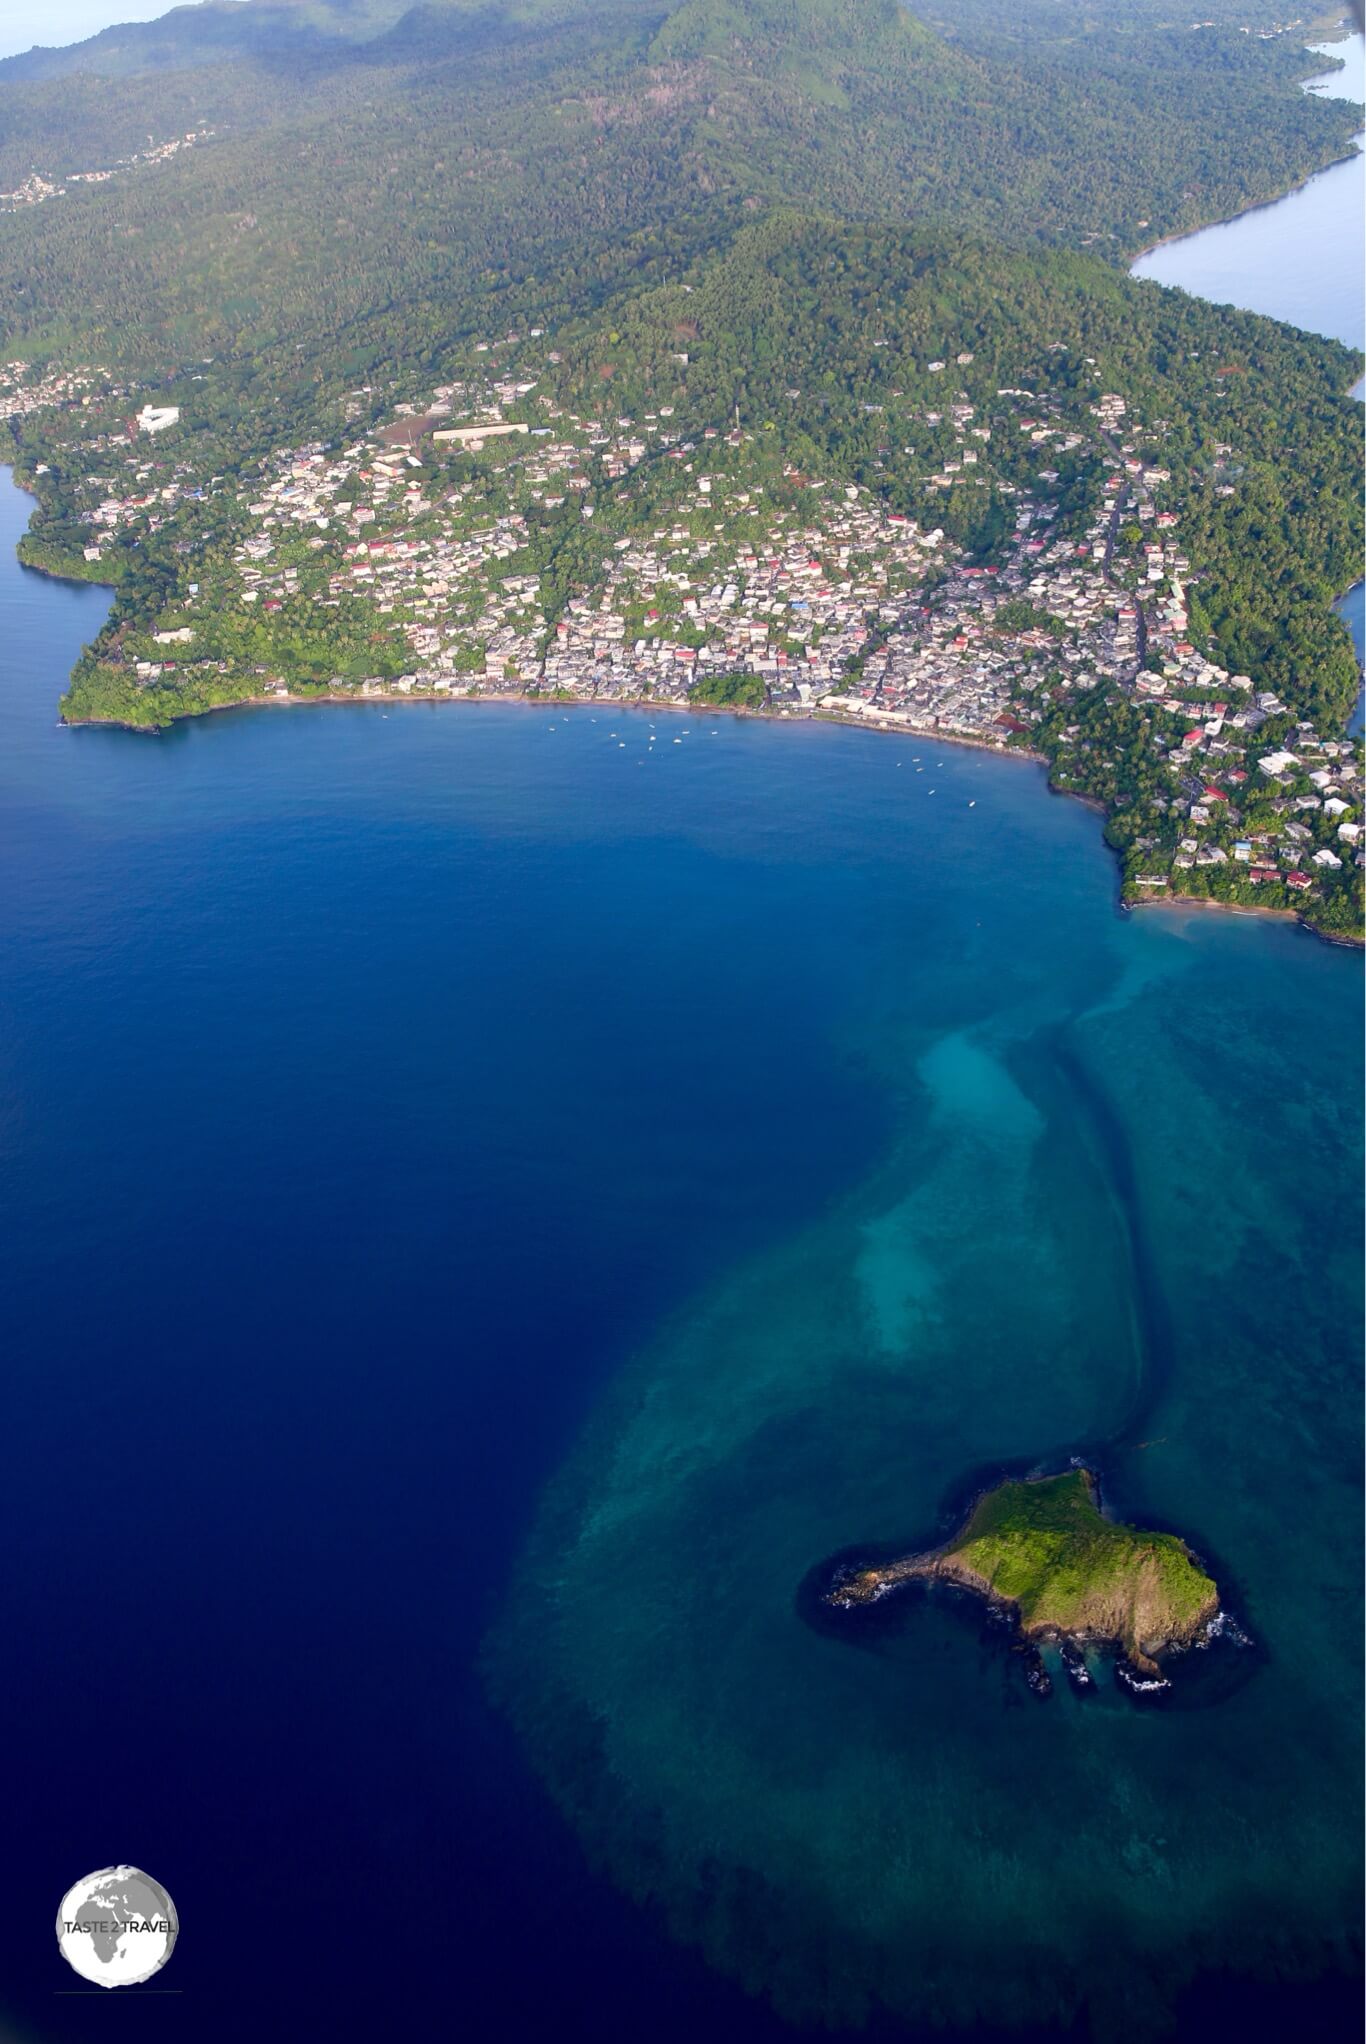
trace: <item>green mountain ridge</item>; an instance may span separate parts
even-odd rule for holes
[[[164,69],[308,49],[320,50],[336,40],[371,40],[394,26],[408,9],[400,0],[200,0],[200,4],[177,7],[150,21],[113,25],[80,44],[36,48],[0,61],[0,84],[34,82],[86,74],[108,77],[130,77]]]
[[[652,58],[700,55],[731,55],[743,49],[780,52],[789,63],[819,50],[837,64],[864,61],[871,57],[895,64],[911,52],[946,52],[942,40],[896,0],[862,0],[855,11],[840,0],[682,0],[668,15],[649,48]]]
[[[591,12],[569,5],[312,8],[266,5],[179,10],[139,36],[121,29],[61,56],[68,73],[35,80],[0,66],[0,192],[128,162],[151,142],[202,130],[206,139],[162,166],[120,169],[105,183],[0,212],[0,347],[38,356],[80,347],[148,368],[285,341],[326,348],[330,334],[436,292],[443,302],[602,250],[643,229],[686,241],[693,218],[717,209],[798,203],[865,220],[918,218],[1024,245],[1088,245],[1114,258],[1159,235],[1267,196],[1349,146],[1351,109],[1299,93],[1294,53],[1237,37],[1104,37],[1083,86],[1007,53],[950,41],[889,0],[838,8],[828,0],[685,0],[673,9],[631,3]],[[130,63],[116,94],[90,65],[115,61]]]

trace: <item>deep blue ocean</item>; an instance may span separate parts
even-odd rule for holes
[[[160,739],[56,727],[56,695],[107,597],[19,570],[12,553],[29,507],[5,477],[0,500],[0,1302],[8,1391],[3,1443],[6,1836],[25,1872],[0,1936],[5,2039],[374,2035],[583,2036],[763,2034],[749,2008],[592,1880],[485,1701],[472,1663],[536,1496],[610,1373],[656,1321],[718,1265],[794,1227],[877,1147],[877,1099],[865,1073],[824,1053],[861,961],[842,875],[765,853],[813,788],[838,789],[845,767],[826,740],[730,724],[646,771],[641,721],[625,754],[600,724],[519,713],[218,716]],[[183,1921],[165,2010],[129,1993],[70,2000],[51,1925],[70,1881],[114,1860],[159,1870]],[[1037,799],[1028,773],[1013,776],[1021,812]]]
[[[454,2036],[777,2044],[814,2022],[830,2033],[1189,2037],[1355,2034],[1359,1974],[1361,959],[1282,924],[1196,911],[1122,917],[1098,820],[1021,762],[832,728],[477,705],[363,705],[223,713],[158,737],[57,727],[56,697],[107,599],[15,566],[27,500],[0,488],[0,1337],[8,1365],[0,1492],[10,1902],[0,1929],[0,2044]],[[844,1545],[921,1537],[973,1469],[1092,1451],[1120,1511],[1189,1534],[1256,1645],[1180,1708],[1137,1710],[1114,1690],[1038,1703],[963,1613],[921,1602],[868,1648],[813,1631],[799,1607],[803,1573]],[[156,1993],[74,1994],[52,1928],[66,1886],[117,1860],[140,1864],[173,1893],[183,1931]]]

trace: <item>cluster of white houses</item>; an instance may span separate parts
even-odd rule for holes
[[[0,363],[0,417],[16,418],[50,409],[90,405],[95,391],[109,388],[106,372],[94,367],[58,368],[47,366],[40,369],[24,360],[15,359]]]
[[[1014,531],[986,566],[967,560],[939,524],[890,509],[867,488],[784,469],[780,493],[764,486],[739,422],[683,437],[669,404],[635,417],[593,418],[565,410],[528,378],[477,369],[419,403],[391,405],[382,424],[366,425],[376,393],[351,392],[340,442],[281,449],[253,481],[197,477],[176,456],[175,407],[150,407],[100,442],[102,470],[85,478],[91,559],[127,524],[154,529],[199,497],[233,491],[247,534],[184,587],[160,629],[129,649],[138,681],[232,668],[222,624],[246,620],[258,692],[288,693],[288,634],[355,625],[390,652],[368,679],[349,669],[333,686],[364,693],[505,694],[682,704],[734,676],[775,715],[827,714],[1000,745],[1025,739],[1043,707],[1106,683],[1150,708],[1151,745],[1168,782],[1167,824],[1136,884],[1150,892],[1179,884],[1183,869],[1241,863],[1250,876],[1304,889],[1362,854],[1360,748],[1297,728],[1292,748],[1258,748],[1257,730],[1286,706],[1208,658],[1187,635],[1189,574],[1157,432],[1144,428],[1119,392],[1093,403],[1091,425],[1026,389],[1000,388],[987,418],[959,391],[902,418],[931,441],[919,502],[990,481],[1013,508]],[[1085,529],[1063,529],[1048,463],[1082,458],[1099,483]],[[556,586],[537,547],[547,515],[590,539],[576,586]],[[84,402],[86,371],[38,383],[12,364],[10,405]],[[1261,825],[1240,836],[1237,819],[1254,807]],[[457,459],[489,449],[492,463]],[[167,433],[154,453],[141,438]]]
[[[166,161],[185,150],[212,138],[215,131],[202,126],[130,154],[107,167],[47,175],[35,169],[29,172],[12,191],[0,192],[0,211],[14,211],[65,196],[72,187],[108,182],[121,172]]]

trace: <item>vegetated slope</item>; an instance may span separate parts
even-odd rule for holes
[[[1158,1674],[1153,1655],[1194,1642],[1219,1608],[1217,1587],[1177,1535],[1136,1529],[1101,1516],[1093,1473],[1080,1467],[1057,1476],[1004,1481],[978,1499],[963,1527],[939,1550],[861,1569],[840,1579],[829,1601],[855,1606],[872,1602],[907,1581],[946,1579],[1013,1606],[1026,1637],[1117,1643],[1145,1673]]]
[[[1355,573],[1362,549],[1360,408],[1346,394],[1359,359],[1337,343],[1127,278],[1087,254],[1011,252],[977,238],[916,228],[856,227],[777,214],[668,283],[629,293],[560,335],[562,396],[586,404],[607,370],[617,407],[640,410],[666,390],[689,432],[726,424],[737,407],[748,422],[767,424],[785,458],[869,487],[896,508],[924,510],[963,543],[987,551],[1006,525],[1000,499],[973,482],[927,501],[918,493],[930,449],[923,426],[904,423],[937,387],[922,365],[952,342],[974,358],[954,378],[983,407],[1003,380],[1069,397],[1084,417],[1088,392],[1117,387],[1164,429],[1163,459],[1180,479],[1182,535],[1202,569],[1192,630],[1233,668],[1250,668],[1298,708],[1331,724],[1345,715],[1357,688],[1350,642],[1328,606]],[[1038,470],[1038,453],[1025,443],[1011,457],[994,448],[993,466],[1019,484]],[[1220,494],[1218,448],[1232,442],[1240,451],[1239,488]],[[670,367],[686,332],[687,374]]]
[[[354,328],[367,342],[325,365],[305,363],[284,343],[236,371],[229,364],[173,387],[186,415],[176,454],[204,476],[249,468],[280,446],[335,440],[349,383],[364,375],[377,418],[453,374],[493,317],[553,334],[554,363],[539,367],[536,389],[546,400],[590,418],[610,388],[612,411],[640,416],[667,402],[676,436],[694,440],[740,419],[751,439],[733,461],[768,472],[802,469],[868,489],[890,510],[917,514],[987,561],[1014,525],[1009,490],[1038,490],[1043,455],[1014,428],[993,438],[989,459],[946,491],[930,480],[953,449],[952,422],[925,423],[958,390],[990,420],[1001,384],[1027,386],[1087,427],[1099,392],[1120,388],[1136,413],[1158,426],[1184,542],[1198,567],[1189,628],[1202,648],[1331,728],[1344,718],[1356,691],[1356,662],[1330,601],[1352,576],[1361,548],[1361,411],[1346,394],[1359,361],[1339,344],[1131,279],[1088,254],[1016,251],[943,229],[855,225],[783,212],[746,225],[694,224],[693,242],[648,235],[618,245],[615,268],[589,266],[477,300],[437,332],[412,311]],[[603,501],[591,525],[566,511],[537,524],[535,568],[551,590],[590,585],[617,536],[653,518],[644,470],[624,503]],[[110,626],[154,614],[213,532],[200,505],[139,543]],[[49,463],[33,544],[77,553],[83,453],[57,445],[41,417],[19,432],[20,451]],[[1112,745],[1108,729],[1089,733],[1072,766],[1083,789],[1122,809],[1141,791],[1142,754]],[[1086,458],[1059,456],[1049,493],[1079,534],[1109,469]],[[926,364],[960,352],[950,389]],[[1237,448],[1238,488],[1228,489],[1221,448]]]
[[[686,0],[672,9],[631,0],[594,10],[565,6],[415,9],[387,27],[384,6],[183,9],[140,39],[119,30],[124,73],[115,94],[105,75],[115,46],[98,39],[40,79],[0,66],[0,189],[113,164],[153,140],[207,128],[209,137],[166,163],[122,169],[108,181],[0,213],[0,346],[30,354],[84,347],[104,358],[160,366],[203,354],[251,353],[280,338],[323,352],[360,322],[401,304],[436,324],[463,295],[546,271],[644,228],[688,238],[683,222],[716,209],[805,201],[850,217],[916,217],[974,229],[1020,245],[1088,240],[1117,256],[1162,233],[1263,197],[1343,150],[1353,126],[1350,109],[1298,93],[1295,53],[1228,35],[1102,35],[1061,83],[1055,65],[943,37],[890,0]]]

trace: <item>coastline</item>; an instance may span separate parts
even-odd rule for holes
[[[471,691],[466,690],[361,696],[328,692],[317,695],[261,693],[189,710],[170,721],[174,724],[235,710],[331,705],[460,704],[513,704],[542,710],[581,709],[595,704],[614,711],[734,717],[780,724],[824,724],[955,746],[998,758],[1014,758],[1049,769],[1051,761],[1036,749],[894,721],[887,717],[808,708],[800,712],[740,705],[696,704],[612,696],[573,698],[534,695],[525,691]],[[1117,911],[1122,914],[1144,909],[1195,908],[1298,925],[1320,940],[1347,950],[1366,949],[1366,933],[1351,937],[1323,932],[1298,910],[1233,903],[1175,893],[1126,899],[1121,878]],[[124,719],[58,717],[60,729],[105,728],[151,738],[158,737],[172,725],[140,725]],[[1075,801],[1105,820],[1110,813],[1100,799],[1056,785],[1046,770],[1045,786],[1048,794]],[[117,585],[19,561],[20,566],[75,587],[103,587],[113,590]],[[16,487],[36,501],[36,494],[11,463],[6,466]]]
[[[118,586],[116,582],[103,577],[72,574],[38,563],[25,561],[18,551],[29,531],[27,523],[15,547],[15,556],[21,568],[76,587],[102,587],[114,591]],[[0,469],[6,470],[14,487],[41,508],[41,500],[30,478],[26,478],[14,461],[0,461]]]
[[[949,733],[926,726],[890,722],[887,716],[863,716],[839,711],[808,708],[797,711],[741,705],[683,702],[636,696],[599,695],[590,697],[541,695],[523,691],[413,691],[398,694],[360,695],[327,691],[317,695],[262,693],[185,711],[164,725],[142,725],[118,718],[59,718],[65,729],[114,729],[154,737],[175,725],[224,712],[260,708],[309,708],[330,705],[359,707],[515,705],[542,710],[570,712],[599,707],[616,711],[656,714],[680,714],[700,719],[713,716],[782,724],[824,724],[952,745],[997,757],[1019,758],[1047,767],[1047,756],[1035,750],[960,733]],[[1105,815],[1103,803],[1078,793],[1070,797]],[[1071,791],[1054,788],[1052,792],[1070,796]],[[54,577],[79,583],[79,578]]]
[[[658,702],[632,697],[553,698],[520,692],[432,693],[361,697],[328,693],[317,696],[263,694],[208,706],[172,720],[176,724],[235,710],[348,706],[354,708],[403,705],[509,705],[546,711],[579,711],[596,706],[605,710],[652,715],[667,713],[697,717],[720,716],[782,725],[818,724],[955,746],[1000,759],[1015,759],[1049,769],[1048,756],[1030,748],[845,713],[809,710],[801,714],[746,706]],[[1125,898],[1121,884],[1117,911],[1122,914],[1148,909],[1197,909],[1298,925],[1316,939],[1350,951],[1366,949],[1366,935],[1351,937],[1321,931],[1298,909],[1263,907],[1177,893]],[[62,719],[61,727],[122,730],[139,737],[157,738],[171,726],[141,726],[117,719]],[[1075,802],[1105,820],[1110,812],[1098,798],[1056,785],[1049,776],[1044,783],[1047,794]]]
[[[1269,210],[1308,187],[1314,180],[1348,164],[1358,161],[1366,148],[1366,128],[1358,134],[1354,148],[1320,166],[1270,198],[1252,201],[1230,214],[1220,216],[1193,227],[1176,230],[1149,243],[1125,257],[1128,272],[1137,284],[1156,284],[1159,289],[1185,289],[1183,286],[1160,284],[1158,280],[1134,275],[1134,266],[1163,248],[1192,239],[1215,228],[1229,226],[1256,213]]]
[[[23,559],[16,546],[16,557],[19,566],[29,572],[42,575],[49,579],[66,583],[74,587],[97,587],[115,590],[119,585],[103,576],[89,576],[72,574],[44,564]]]
[[[1140,897],[1122,904],[1126,912],[1153,910],[1177,911],[1182,910],[1212,911],[1245,918],[1286,922],[1300,926],[1316,939],[1342,949],[1359,952],[1366,948],[1366,933],[1351,937],[1319,929],[1297,910],[1215,900],[1209,897],[1170,893],[1165,895]]]
[[[1354,147],[1300,178],[1273,197],[1254,201],[1230,214],[1207,221],[1198,226],[1176,230],[1138,249],[1125,259],[1131,277],[1135,265],[1161,249],[1193,238],[1215,227],[1227,226],[1250,215],[1271,208],[1304,189],[1318,177],[1357,159],[1366,151],[1366,127],[1354,137]],[[1355,27],[1341,24],[1318,37],[1319,46],[1330,42],[1349,42],[1358,31]],[[1300,90],[1305,93],[1324,79],[1333,77],[1346,68],[1345,60],[1340,60],[1336,68],[1317,73],[1300,81]],[[1302,45],[1308,54],[1321,55],[1323,50],[1310,42]],[[1135,278],[1135,282],[1155,282],[1155,279]],[[1344,99],[1346,95],[1328,95]]]

